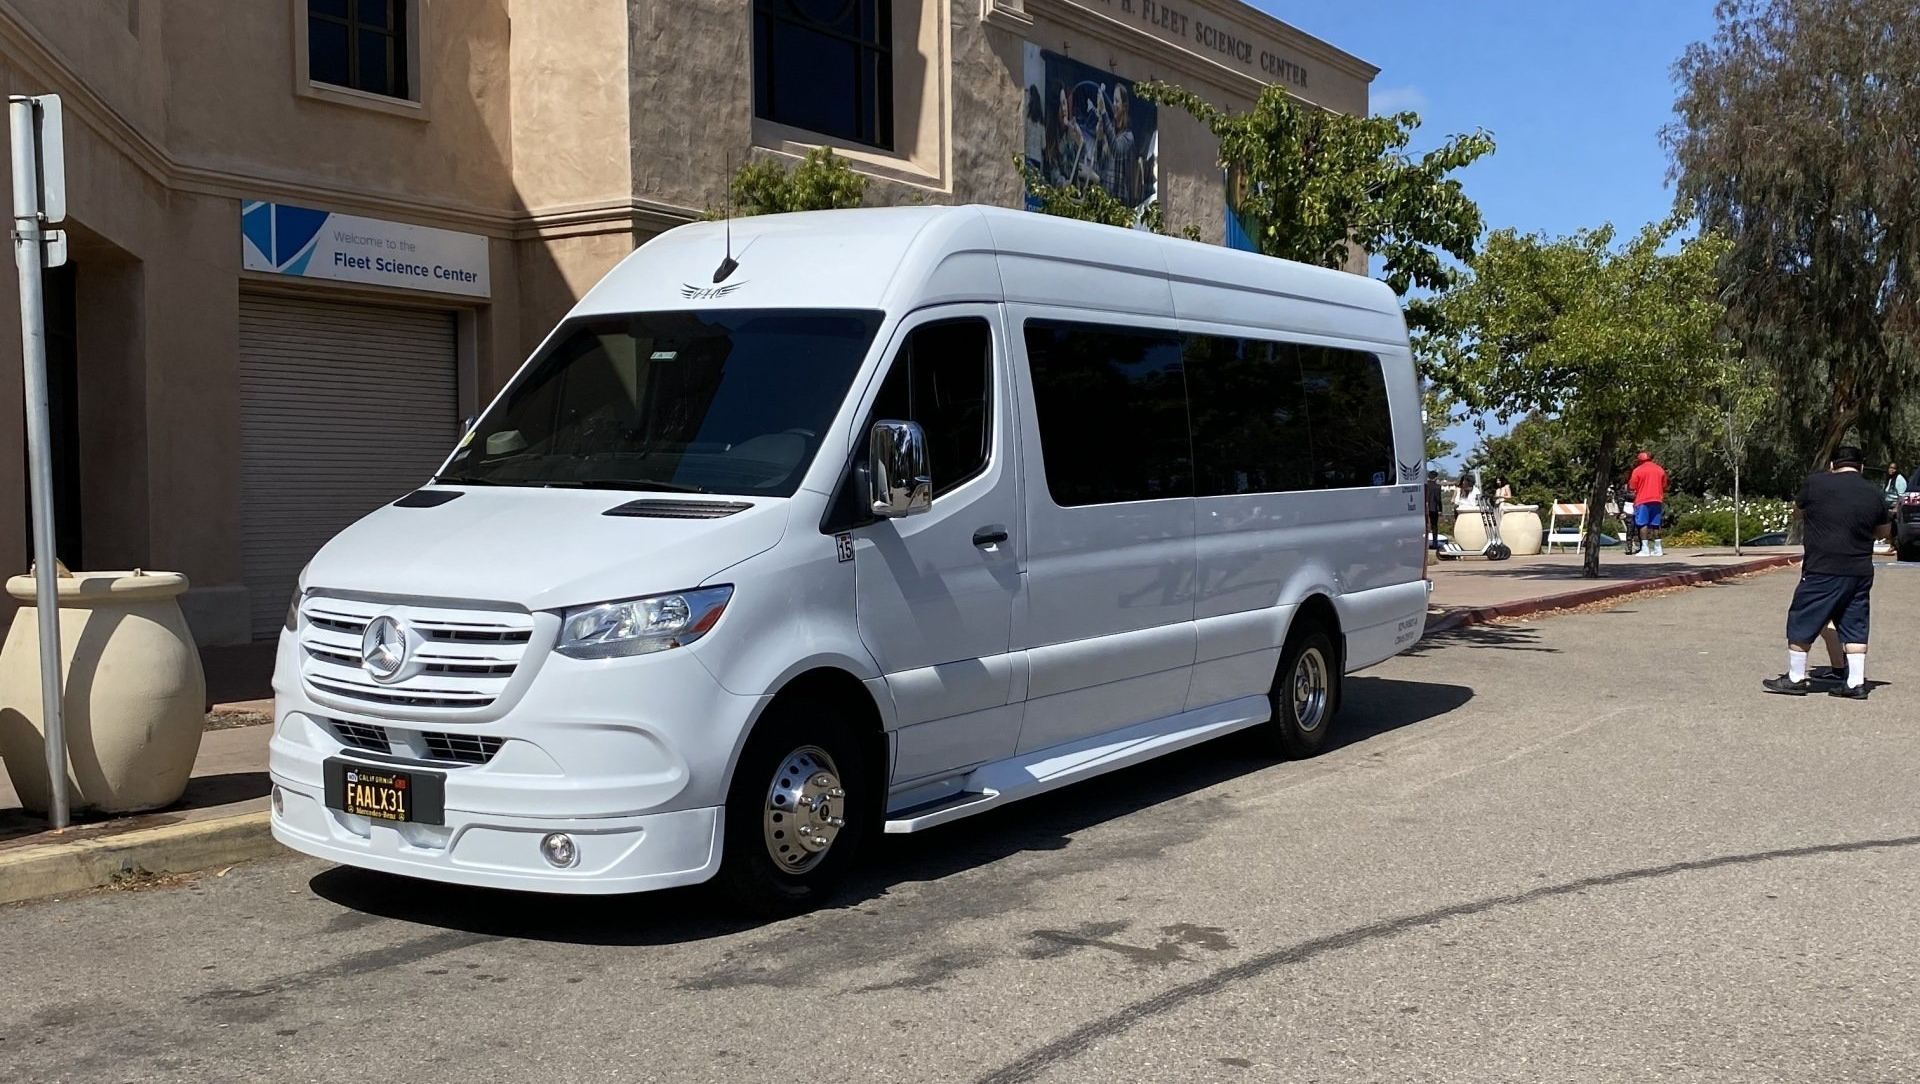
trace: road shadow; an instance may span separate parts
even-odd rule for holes
[[[1023,853],[1069,851],[1075,834],[1097,825],[1142,813],[1224,783],[1266,772],[1287,772],[1295,766],[1256,753],[1250,735],[1242,732],[926,832],[870,838],[858,867],[830,909],[852,908],[882,897],[900,885],[939,881]],[[496,938],[613,946],[640,946],[697,942],[766,926],[766,920],[737,918],[707,886],[619,896],[557,896],[445,885],[347,867],[334,867],[311,878],[310,887],[318,896],[350,910],[396,921]],[[1467,704],[1474,694],[1469,688],[1357,675],[1347,681],[1342,711],[1327,752],[1346,749],[1446,714]],[[1206,818],[1187,818],[1199,834],[1206,830]]]
[[[1489,648],[1558,654],[1560,649],[1543,645],[1537,628],[1512,624],[1482,623],[1429,632],[1402,654],[1414,657],[1426,657],[1438,651],[1454,648]]]

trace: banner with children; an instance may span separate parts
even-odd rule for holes
[[[1136,96],[1133,82],[1027,42],[1025,50],[1026,161],[1049,185],[1096,185],[1133,208],[1138,225],[1157,200],[1157,106]],[[1028,195],[1028,209],[1039,210],[1037,201]]]

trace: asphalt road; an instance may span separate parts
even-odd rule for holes
[[[1221,743],[944,830],[884,842],[844,907],[753,928],[716,920],[697,893],[582,901],[450,889],[284,858],[149,892],[116,892],[0,910],[0,1079],[15,1081],[1143,1081],[1920,1081],[1920,716],[1912,646],[1920,635],[1920,571],[1881,574],[1871,701],[1764,696],[1757,682],[1784,664],[1779,635],[1793,572],[1631,603],[1615,610],[1444,635],[1350,683],[1343,746],[1309,763],[1263,764]]]

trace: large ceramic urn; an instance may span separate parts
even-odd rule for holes
[[[184,792],[197,754],[205,718],[205,680],[197,650],[177,600],[188,584],[181,574],[137,571],[63,574],[57,581],[64,697],[62,717],[68,752],[68,796],[71,809],[121,814],[159,808],[177,801]],[[25,575],[7,580],[7,592],[22,603],[0,653],[0,753],[23,807],[43,814],[51,803],[40,680],[40,642],[34,578]]]

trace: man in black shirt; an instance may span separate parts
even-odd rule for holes
[[[1438,528],[1443,498],[1442,489],[1437,471],[1430,470],[1428,474],[1425,489],[1426,514],[1428,527],[1428,549],[1439,549]]]
[[[1873,578],[1873,543],[1891,533],[1892,519],[1879,487],[1861,477],[1862,454],[1858,448],[1845,445],[1837,449],[1829,472],[1809,477],[1796,500],[1798,514],[1805,519],[1803,570],[1788,617],[1789,669],[1785,675],[1762,682],[1768,692],[1801,696],[1812,690],[1806,667],[1808,649],[1829,621],[1833,622],[1844,645],[1847,664],[1845,686],[1832,690],[1831,695],[1855,699],[1866,699],[1865,667],[1869,628],[1869,601]]]

